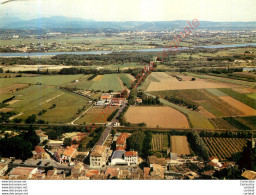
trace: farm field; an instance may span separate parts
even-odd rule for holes
[[[250,93],[245,95],[249,96],[247,97],[254,99],[256,102],[256,93]]]
[[[146,123],[147,127],[152,127],[157,128],[155,127],[172,128],[189,128],[189,123],[187,117],[176,109],[169,107],[164,107],[156,106],[158,107],[150,106],[139,106],[137,107],[129,107],[129,108],[125,115],[126,121],[131,123],[134,124],[142,123]]]
[[[9,93],[9,94],[14,92],[25,88],[29,86],[29,84],[14,84],[4,87],[0,88],[0,95]]]
[[[231,84],[246,86],[253,87],[256,85],[252,82],[250,82],[238,80],[227,78],[214,76],[206,75],[191,73],[186,72],[186,76],[187,75],[203,79],[208,79],[214,81],[220,82],[223,83]]]
[[[189,155],[190,153],[189,145],[187,139],[187,137],[185,136],[170,136],[171,144],[171,150],[172,152],[177,154],[180,155]]]
[[[122,81],[124,84],[125,85],[129,88],[131,87],[131,84],[134,80],[135,79],[130,76],[132,75],[126,74],[120,74],[119,76]]]
[[[103,78],[99,81],[91,83],[93,84],[89,87],[89,90],[96,90],[107,91],[111,90],[116,91],[122,91],[122,84],[119,79],[118,74],[105,74]]]
[[[28,110],[25,110],[21,112],[25,113],[17,118],[25,119],[29,116],[33,114],[37,114],[37,119],[40,119],[46,121],[50,123],[70,123],[78,114],[78,110],[86,110],[89,105],[88,103],[88,99],[85,98],[75,94],[63,92],[59,94],[52,98],[45,101],[40,101],[40,99],[35,99],[35,101],[39,101],[37,106],[33,107]],[[42,109],[47,110],[43,115],[38,115],[39,111],[44,110]],[[54,104],[57,106],[53,108],[49,108]]]
[[[244,94],[239,93],[231,89],[220,89],[221,91],[235,99],[255,109],[256,109],[256,105],[255,100],[249,97]]]
[[[78,79],[78,82],[67,84],[66,87],[76,88],[79,89],[88,90],[91,86],[93,83],[93,81],[88,81],[87,79],[91,76],[93,75],[86,75]]]
[[[44,104],[61,95],[63,92],[59,90],[52,86],[38,85],[33,85],[25,89],[13,93],[14,96],[15,94],[15,99],[13,100],[20,100],[20,101],[8,106],[15,109],[15,111],[20,112],[25,112],[31,110],[36,107],[40,107]]]
[[[219,158],[220,160],[224,160],[230,158],[232,154],[237,152],[241,152],[246,145],[246,139],[242,138],[225,138],[207,137],[202,137],[203,140],[207,146],[211,157],[212,156]]]
[[[203,115],[195,111],[190,110],[186,108],[172,103],[167,101],[168,100],[160,99],[160,102],[165,105],[169,106],[178,110],[187,116],[189,120],[191,127],[192,128],[196,128],[201,129],[205,128],[206,129],[214,129],[214,127],[210,121]],[[150,96],[155,97],[155,96],[148,94]]]
[[[234,107],[244,113],[244,115],[256,115],[256,110],[248,106],[233,98],[229,96],[221,96],[223,97],[219,97],[224,101],[228,103],[226,104],[232,105],[230,106]]]
[[[152,137],[152,144],[151,142],[152,150],[155,151],[160,151],[168,148],[169,145],[168,136],[167,134],[153,134]]]
[[[83,76],[81,75],[56,75],[52,76],[46,76],[28,77],[24,77],[6,78],[2,78],[0,81],[0,88],[6,87],[17,83],[22,83],[35,84],[48,85],[59,86],[73,81]]]
[[[200,106],[202,107],[201,112],[207,118],[209,118],[210,114],[211,114],[217,117],[234,116],[239,116],[244,114],[243,112],[238,109],[234,106],[231,106],[220,98],[220,97],[214,95],[210,92],[208,90],[202,89],[189,89],[185,90],[172,90],[155,92],[151,92],[151,94],[160,96],[162,98],[168,97],[171,98],[175,98],[181,100],[191,105],[195,105]],[[208,113],[205,112],[207,111]]]
[[[157,82],[151,82],[148,88],[147,89],[148,93],[150,91],[154,91],[171,90],[190,89],[199,89],[216,88],[225,88],[229,87],[228,85],[224,84],[215,83],[207,81],[202,80],[190,81],[177,81],[179,80],[173,81],[171,81],[167,80],[169,81]]]
[[[85,124],[96,123],[106,123],[107,121],[108,116],[118,108],[114,106],[108,106],[104,108],[102,107],[98,107],[94,106],[96,107],[91,108],[87,113],[75,122],[76,124],[80,124],[87,123]]]
[[[170,81],[174,81],[174,82],[178,81],[176,78],[164,72],[153,72],[151,73],[152,77],[156,80],[153,82],[159,82]]]

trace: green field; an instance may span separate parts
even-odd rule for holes
[[[87,90],[90,88],[93,83],[93,81],[89,80],[91,81],[86,80],[91,76],[93,75],[86,75],[78,79],[80,81],[76,83],[72,83],[65,86],[68,87],[74,88],[73,87],[78,89]]]
[[[54,98],[62,93],[63,92],[59,90],[52,86],[38,85],[34,85],[20,91],[18,91],[14,93],[15,97],[15,100],[19,100],[20,101],[8,106],[15,109],[15,111],[20,112],[25,112],[38,106],[40,107],[40,105],[47,101],[52,100],[50,99]]]
[[[0,81],[0,88],[3,87],[4,87],[17,83],[25,83],[34,84],[49,85],[58,86],[74,81],[82,76],[83,75],[56,75],[52,76],[46,76],[28,77],[24,77],[6,78],[1,78]]]
[[[25,119],[29,116],[33,114],[37,115],[37,119],[41,119],[50,123],[70,123],[78,114],[78,109],[82,109],[84,106],[84,111],[89,106],[88,101],[87,99],[78,95],[70,93],[66,93],[61,92],[60,96],[59,96],[52,100],[47,102],[47,101],[42,104],[40,101],[41,105],[39,106],[33,107],[33,109],[30,109],[24,112],[24,114],[17,118]],[[48,111],[41,115],[37,114],[43,109]],[[54,104],[56,104],[56,107],[51,109],[49,108]],[[39,101],[41,100],[37,99],[35,99]]]
[[[10,98],[14,96],[10,94],[1,94],[0,97],[0,103],[1,103],[5,100]]]
[[[120,81],[119,78],[118,74],[105,74],[103,78],[99,81],[97,81],[93,82],[91,86],[90,85],[89,90],[94,90],[107,91],[111,90],[116,91],[122,91],[122,86]]]
[[[221,91],[227,94],[237,100],[255,109],[256,109],[256,104],[255,99],[253,99],[244,94],[242,94],[232,90],[232,89],[225,88],[223,89],[218,89]]]
[[[246,94],[248,97],[253,99],[256,100],[256,93],[249,93],[251,94]]]
[[[203,79],[209,79],[222,82],[223,83],[227,83],[239,85],[243,85],[253,87],[255,87],[255,83],[254,82],[250,82],[239,80],[232,79],[228,78],[220,77],[205,75],[198,74],[192,73],[188,73],[186,72],[187,75],[200,78]]]
[[[213,89],[206,89],[207,91],[218,97],[221,96],[226,96],[228,95],[224,93],[217,89],[211,88]]]
[[[119,76],[122,81],[124,84],[125,85],[129,88],[131,87],[131,83],[132,81],[130,77],[131,76],[129,76],[126,74],[120,74]]]

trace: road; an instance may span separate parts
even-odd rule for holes
[[[122,103],[124,104],[120,107],[119,106],[119,111],[117,112],[115,116],[112,120],[110,124],[106,126],[106,127],[101,135],[100,139],[99,140],[96,144],[97,145],[102,145],[106,142],[105,141],[109,135],[111,131],[111,130],[114,126],[114,125],[117,121],[117,119],[116,119],[123,111],[126,106],[126,103]]]

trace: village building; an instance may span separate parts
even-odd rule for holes
[[[122,133],[117,139],[116,144],[116,148],[121,147],[126,148],[126,140],[130,135],[127,133]]]
[[[46,159],[47,158],[47,154],[44,149],[40,146],[36,146],[34,151],[32,152],[33,154],[33,159]]]
[[[136,99],[135,97],[135,103],[138,104],[142,104],[142,99],[137,97]]]
[[[35,130],[36,134],[38,135],[40,139],[40,143],[42,143],[44,141],[48,140],[48,135],[47,135],[41,130]]]
[[[92,152],[91,151],[90,160],[90,167],[95,168],[100,168],[106,165],[107,160],[109,151],[109,148],[105,147],[107,146],[96,145]]]
[[[8,164],[6,163],[0,163],[0,176],[4,176],[6,172],[8,169]]]
[[[127,151],[128,152],[125,152],[124,156],[124,160],[128,163],[129,167],[131,165],[137,165],[138,163],[138,153],[135,151]]]
[[[114,152],[111,159],[111,164],[112,166],[119,165],[128,165],[127,160],[126,162],[124,158],[125,152],[124,150],[118,150],[114,151]]]
[[[9,175],[9,179],[12,180],[16,179],[23,180],[31,179],[33,175],[34,175],[38,172],[38,168],[28,167],[17,167],[12,169]]]

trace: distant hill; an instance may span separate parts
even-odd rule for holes
[[[55,17],[44,18],[40,18],[28,20],[22,20],[18,18],[8,17],[0,18],[0,28],[3,29],[52,29],[52,28],[56,29],[60,28],[71,29],[80,29],[103,30],[140,30],[151,31],[174,30],[180,30],[187,26],[187,21],[182,20],[172,21],[163,21],[147,22],[139,21],[117,22],[104,22],[88,20],[83,19],[79,18],[72,18],[60,16],[53,16]],[[212,30],[210,29],[221,30],[225,29],[230,30],[241,30],[256,29],[256,22],[214,22],[200,21],[200,25],[199,25],[198,29],[205,29]]]

